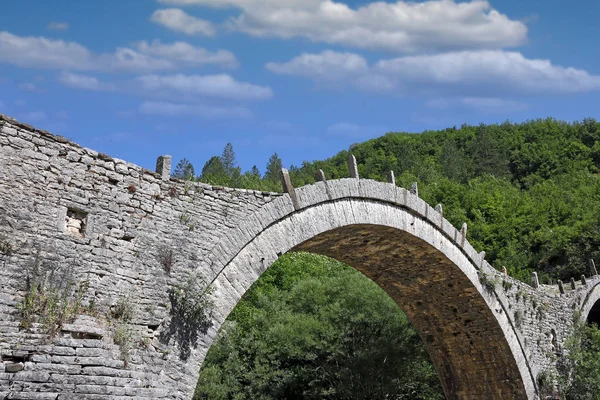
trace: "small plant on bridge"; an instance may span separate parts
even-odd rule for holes
[[[208,296],[214,291],[211,286],[205,284],[203,280],[190,275],[182,285],[173,287],[168,290],[168,293],[171,305],[170,311],[171,317],[169,328],[161,333],[161,341],[168,342],[170,338],[174,337],[180,346],[180,358],[186,360],[191,353],[191,348],[196,346],[200,332],[205,332],[211,325],[211,313],[214,306],[213,301]]]
[[[13,253],[14,249],[8,238],[4,235],[0,235],[0,254],[7,256],[9,256]]]
[[[212,288],[204,286],[202,281],[199,282],[190,275],[183,286],[172,288],[169,291],[169,296],[172,304],[171,313],[180,317],[189,324],[193,326],[202,326],[206,324],[210,321],[210,311],[214,305],[212,301],[207,296],[212,293]]]
[[[114,322],[113,327],[113,339],[115,344],[119,345],[120,354],[126,368],[130,361],[130,354],[132,349],[132,345],[134,341],[132,331],[129,323],[133,317],[134,312],[132,303],[128,296],[120,296],[115,304],[111,309],[110,316]]]
[[[499,285],[500,283],[500,278],[496,276],[489,276],[489,275],[485,273],[480,271],[478,274],[480,283],[483,285],[484,289],[490,293],[493,293]]]
[[[21,328],[30,329],[34,323],[40,323],[44,331],[52,337],[59,331],[64,323],[72,322],[77,315],[86,311],[87,307],[82,306],[82,299],[89,285],[87,281],[78,284],[72,279],[73,271],[69,268],[62,268],[59,264],[43,263],[40,257],[39,249],[33,263],[27,271],[26,286],[26,293],[18,307],[21,315]]]

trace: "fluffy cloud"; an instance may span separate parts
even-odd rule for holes
[[[113,89],[112,85],[105,83],[101,82],[95,77],[67,72],[63,72],[59,77],[59,82],[67,86],[74,88],[89,90],[111,90]]]
[[[400,1],[393,3],[376,1],[354,9],[343,3],[330,0],[158,0],[163,4],[181,6],[195,5],[215,8],[232,7],[240,10],[240,14],[226,22],[229,28],[257,37],[276,37],[285,39],[301,37],[314,41],[367,49],[375,49],[394,52],[439,51],[465,49],[500,48],[521,45],[526,41],[528,27],[522,22],[512,20],[491,7],[488,1],[478,0],[457,3],[453,0],[431,0],[422,2]]]
[[[156,41],[149,43],[144,41],[136,43],[135,48],[119,48],[113,53],[95,54],[83,46],[77,43],[32,36],[24,37],[5,32],[0,32],[0,63],[7,63],[22,67],[87,71],[126,72],[146,72],[166,70],[176,70],[183,66],[194,67],[210,64],[232,67],[238,65],[234,55],[227,51],[221,50],[211,52],[205,49],[196,47],[184,42],[175,42],[171,44],[166,44]]]
[[[154,12],[150,19],[152,21],[174,31],[183,33],[191,36],[200,34],[206,36],[215,36],[215,29],[211,22],[206,20],[196,18],[179,9],[161,9]]]
[[[199,48],[184,42],[178,41],[171,44],[165,44],[158,40],[155,40],[150,43],[146,41],[136,42],[136,48],[140,53],[164,59],[171,60],[179,64],[183,63],[188,66],[217,65],[228,68],[234,68],[240,66],[234,54],[225,50],[218,50],[215,52],[211,52],[203,48]]]
[[[365,74],[370,70],[367,61],[362,57],[356,54],[350,53],[342,53],[331,51],[325,51],[319,54],[309,54],[305,53],[295,58],[288,62],[279,64],[273,62],[266,64],[266,68],[274,73],[307,77],[317,80],[326,81],[344,81],[350,77],[358,77]]]
[[[64,31],[68,30],[69,26],[69,24],[68,23],[60,22],[52,22],[48,24],[47,27],[49,30],[60,31]]]
[[[423,94],[433,96],[496,97],[511,95],[529,95],[571,93],[600,90],[600,76],[594,76],[583,70],[553,65],[549,60],[527,59],[519,52],[485,51],[463,51],[429,55],[407,56],[381,61],[365,68],[366,62],[361,56],[342,53],[333,54],[329,51],[318,54],[308,55],[304,54],[286,63],[267,63],[266,68],[275,73],[308,77],[319,83],[329,81],[333,83],[342,82],[346,85],[359,89],[381,92],[390,91],[401,94]],[[346,77],[340,80],[336,77],[338,73]],[[360,68],[353,68],[354,65],[360,65]],[[353,62],[347,63],[350,58]]]
[[[255,85],[249,83],[237,81],[227,74],[207,75],[191,75],[178,74],[165,76],[155,75],[146,75],[136,78],[136,82],[143,90],[159,95],[168,96],[174,94],[195,97],[214,97],[237,100],[262,100],[271,98],[273,95],[272,88]]]
[[[208,75],[187,75],[183,74],[167,75],[159,75],[155,74],[145,75],[112,83],[101,81],[97,77],[69,72],[62,72],[59,76],[59,82],[66,86],[77,89],[111,91],[133,94],[147,98],[175,101],[193,102],[206,98],[240,101],[257,100],[265,100],[274,96],[271,88],[238,81],[226,74]]]
[[[600,76],[594,76],[583,70],[574,68],[553,65],[549,60],[527,59],[519,52],[491,51],[464,51],[444,54],[405,57],[380,61],[371,70],[376,74],[391,77],[400,85],[407,87],[411,85],[429,88],[433,91],[455,92],[460,91],[473,94],[493,92],[498,93],[531,95],[557,93],[575,93],[600,89]]]
[[[217,107],[193,104],[182,104],[166,102],[156,102],[146,101],[140,105],[138,110],[141,114],[174,117],[186,116],[207,119],[230,118],[230,117],[241,118],[246,118],[252,115],[250,111],[246,108],[237,106],[229,107]]]

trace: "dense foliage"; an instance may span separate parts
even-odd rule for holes
[[[559,379],[562,389],[562,397],[566,400],[600,400],[600,330],[596,324],[589,325],[582,321],[576,321],[574,334],[568,340],[566,345],[567,355],[563,365]]]
[[[419,337],[393,300],[374,283],[354,269],[326,257],[302,253],[296,253],[283,256],[257,281],[238,304],[221,330],[219,340],[212,346],[202,369],[195,399],[223,400],[228,399],[399,399],[426,400],[443,399],[439,381]]]
[[[476,249],[486,251],[486,258],[499,270],[504,264],[511,275],[529,283],[531,271],[536,270],[543,283],[552,278],[567,280],[585,273],[588,258],[600,259],[600,178],[598,174],[600,163],[600,123],[590,119],[570,124],[550,119],[517,124],[505,123],[498,125],[463,126],[439,131],[428,131],[421,134],[393,133],[356,145],[326,160],[310,162],[288,168],[295,187],[314,182],[314,174],[321,168],[329,179],[348,177],[347,159],[349,151],[357,157],[360,177],[385,181],[389,170],[395,171],[397,184],[406,187],[418,181],[420,196],[433,205],[442,203],[446,218],[458,228],[466,221],[469,227],[469,239]],[[282,190],[276,174],[282,164],[280,159],[275,153],[267,165],[266,172],[262,177],[256,167],[243,174],[239,170],[229,173],[223,167],[223,157],[213,157],[209,163],[218,164],[215,173],[202,173],[199,179],[214,184],[263,190]]]

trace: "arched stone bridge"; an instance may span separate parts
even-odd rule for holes
[[[448,399],[537,399],[541,396],[537,381],[539,373],[554,372],[576,315],[590,316],[600,296],[598,275],[564,286],[526,285],[494,270],[468,242],[466,224],[459,231],[443,218],[441,207],[433,208],[418,197],[416,187],[408,191],[393,184],[359,179],[355,161],[348,162],[351,178],[329,181],[294,189],[283,171],[284,194],[240,190],[179,181],[169,177],[170,157],[159,157],[156,173],[83,147],[0,114],[0,388],[0,399],[111,399],[152,398],[191,399],[203,359],[224,320],[248,288],[283,252],[306,251],[331,256],[359,270],[385,290],[409,317],[427,347]],[[61,311],[36,308],[36,301],[25,302],[36,283],[40,288],[38,296],[67,293],[67,304]],[[187,322],[183,306],[194,307],[194,295],[209,286],[208,321]]]

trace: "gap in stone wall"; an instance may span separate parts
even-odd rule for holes
[[[74,236],[80,237],[84,237],[85,233],[87,217],[87,213],[79,210],[73,209],[68,209],[66,215],[66,229],[68,233]]]

